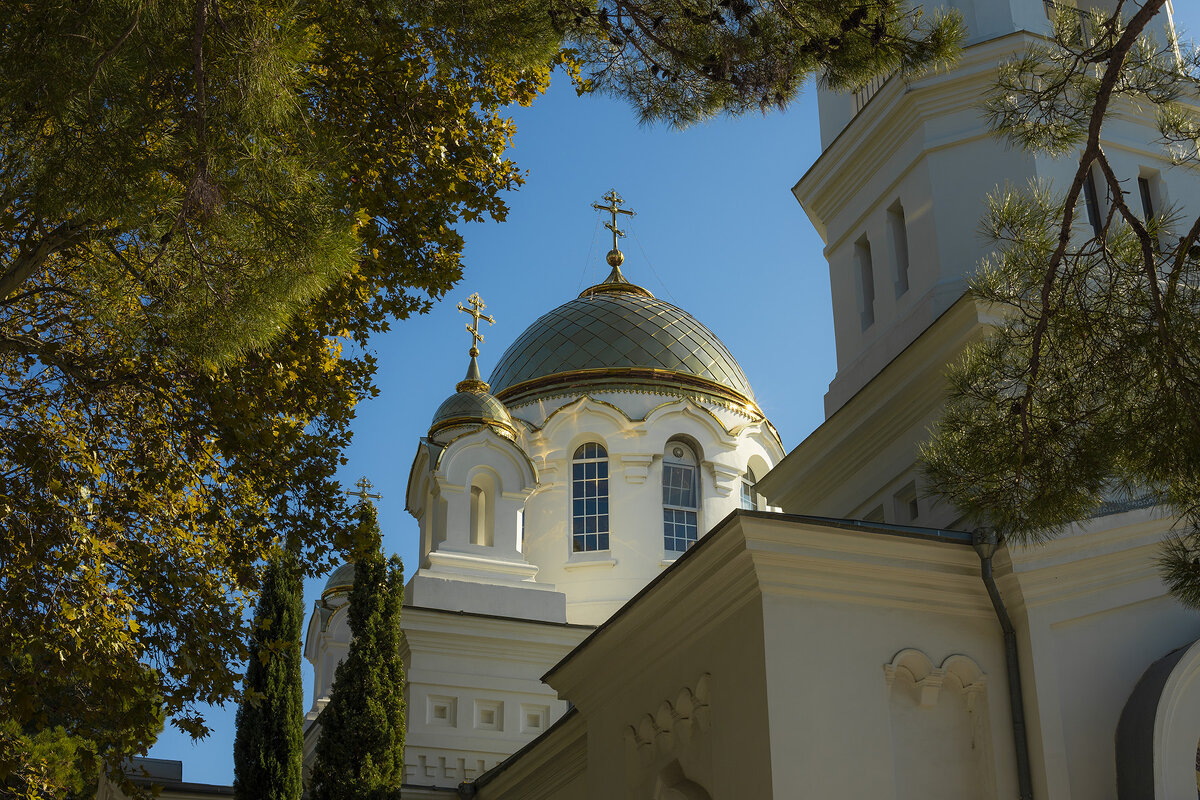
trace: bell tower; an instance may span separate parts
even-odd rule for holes
[[[817,89],[823,152],[792,190],[825,243],[834,317],[837,369],[825,396],[826,421],[759,484],[769,499],[789,512],[938,527],[955,525],[958,512],[925,493],[918,467],[918,447],[939,415],[945,392],[944,370],[971,340],[977,339],[999,311],[980,306],[966,292],[967,282],[993,248],[979,232],[989,195],[1007,186],[1020,189],[1035,181],[1066,189],[1078,166],[1075,154],[1056,158],[1011,148],[990,133],[982,102],[995,84],[998,64],[1050,41],[1056,18],[1083,21],[1083,6],[1113,10],[1117,0],[947,0],[941,9],[960,13],[967,32],[960,58],[953,67],[919,76],[887,75],[850,94]],[[1101,142],[1116,173],[1136,193],[1145,188],[1157,208],[1200,208],[1200,181],[1167,161],[1152,113],[1123,100],[1113,105]],[[1150,33],[1165,45],[1172,22],[1170,5]],[[1101,190],[1096,213],[1104,215],[1106,199]],[[1084,234],[1088,223],[1081,213],[1075,223]]]
[[[1113,9],[1116,0],[949,0],[940,7],[961,14],[967,33],[961,58],[954,68],[908,79],[898,74],[878,79],[853,94],[817,89],[823,154],[792,190],[824,241],[831,281],[838,369],[825,398],[826,415],[830,417],[964,295],[966,281],[990,250],[978,232],[988,194],[1008,184],[1020,188],[1037,179],[1065,187],[1075,168],[1074,157],[1055,159],[1011,149],[988,132],[981,103],[994,82],[996,65],[1049,38],[1057,15],[1079,16],[1084,8]],[[1152,174],[1165,203],[1180,196],[1162,177],[1169,166],[1156,142],[1154,119],[1143,113],[1112,120],[1107,129],[1111,150],[1120,148],[1129,180]],[[1172,25],[1168,5],[1163,26]],[[1164,28],[1154,31],[1165,42]]]

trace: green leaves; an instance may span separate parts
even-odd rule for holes
[[[0,20],[0,589],[0,720],[13,718],[26,737],[59,725],[111,769],[150,744],[166,715],[193,736],[207,732],[197,705],[234,699],[254,629],[242,616],[257,594],[265,562],[280,544],[295,553],[299,571],[325,572],[336,549],[354,549],[358,538],[336,480],[358,400],[375,394],[370,334],[427,307],[462,275],[460,221],[504,217],[503,193],[522,182],[516,166],[502,157],[513,133],[503,107],[532,101],[546,86],[553,44],[529,7],[477,3],[457,31],[444,24],[461,4],[268,0],[63,3],[31,0]],[[531,26],[528,40],[516,41],[469,21],[495,19]],[[46,701],[17,715],[17,698],[26,692]],[[116,703],[108,693],[126,686],[140,702]]]

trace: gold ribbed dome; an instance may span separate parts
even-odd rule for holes
[[[607,279],[538,319],[504,352],[490,378],[492,392],[509,407],[537,398],[603,388],[631,389],[702,397],[738,407],[760,416],[749,382],[727,347],[706,327],[682,309],[654,297],[649,291],[628,281],[616,265]]]
[[[429,432],[431,438],[440,431],[450,428],[471,425],[492,425],[511,435],[514,431],[512,418],[504,404],[489,392],[489,385],[481,379],[474,348],[466,377],[456,387],[456,393],[447,398],[438,408],[434,415]]]

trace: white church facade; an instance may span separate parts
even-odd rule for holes
[[[788,454],[734,357],[705,325],[626,278],[618,245],[621,200],[614,192],[604,198],[613,234],[610,277],[534,321],[501,356],[485,382],[473,346],[466,376],[436,412],[413,457],[405,504],[420,526],[420,563],[407,588],[404,618],[408,716],[406,798],[704,800],[708,798],[1083,799],[1195,798],[1200,753],[1200,616],[1168,596],[1155,567],[1159,543],[1174,521],[1155,506],[1114,506],[1043,547],[1010,547],[984,532],[961,531],[957,512],[923,493],[916,454],[944,399],[943,367],[986,330],[994,314],[965,294],[965,281],[987,252],[976,232],[985,196],[1000,184],[1067,179],[1075,164],[1005,149],[986,133],[977,105],[999,62],[1047,35],[1047,6],[1040,0],[954,0],[971,34],[955,69],[906,81],[895,75],[852,96],[819,91],[823,153],[792,190],[827,245],[839,367],[825,397],[826,421]],[[1123,178],[1143,181],[1157,208],[1200,209],[1200,180],[1168,165],[1152,122],[1130,107],[1109,122],[1104,147]],[[310,620],[304,648],[317,676],[304,746],[310,759],[335,669],[350,640],[344,610],[352,569],[335,571]],[[476,328],[488,319],[475,295],[465,307]]]

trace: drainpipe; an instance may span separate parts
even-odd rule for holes
[[[1011,711],[1020,800],[1034,800],[1019,665],[1016,632],[994,579],[992,558],[1001,543],[995,529],[981,528],[972,532],[972,543],[981,561],[981,575],[1003,633]]]

